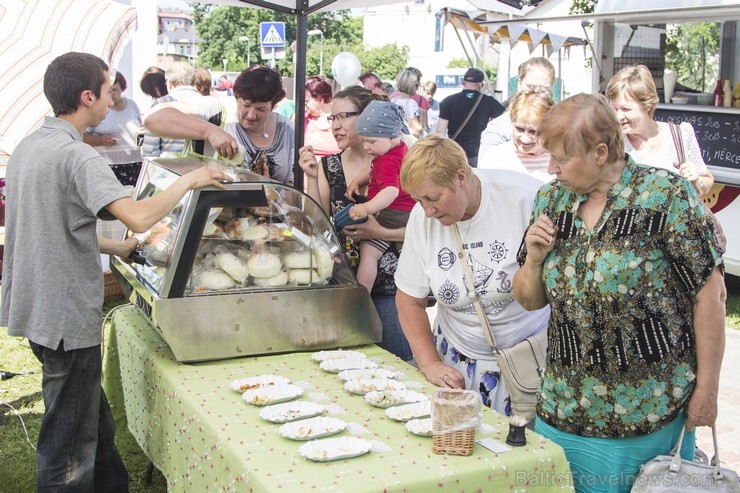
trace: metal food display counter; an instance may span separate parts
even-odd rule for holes
[[[200,166],[216,167],[234,179],[222,188],[208,187],[190,191],[168,215],[144,234],[137,234],[141,248],[134,263],[112,260],[113,271],[128,298],[146,314],[172,350],[178,361],[198,361],[301,350],[346,347],[379,342],[382,336],[382,326],[368,293],[355,279],[328,218],[312,199],[294,188],[220,161],[204,158],[146,159],[134,194],[137,199],[152,197],[169,186],[180,176]]]

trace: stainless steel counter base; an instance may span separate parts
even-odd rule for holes
[[[116,259],[112,270],[128,298],[144,311],[170,347],[179,362],[191,362],[222,359],[263,354],[342,348],[380,342],[382,338],[382,325],[371,299],[363,286],[345,286],[305,289],[239,293],[167,299],[158,299],[149,292]]]

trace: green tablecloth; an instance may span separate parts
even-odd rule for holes
[[[254,357],[190,364],[178,364],[166,344],[135,307],[122,307],[113,314],[105,354],[104,386],[120,427],[127,422],[129,429],[146,454],[164,475],[172,492],[246,491],[264,492],[285,491],[358,492],[499,491],[537,492],[572,491],[569,466],[560,447],[527,430],[528,446],[497,454],[476,444],[473,455],[467,457],[432,454],[431,439],[410,434],[401,423],[388,419],[383,410],[370,405],[360,396],[348,393],[336,375],[322,371],[307,353]],[[390,450],[339,461],[319,463],[309,461],[299,456],[298,449],[303,442],[286,439],[278,434],[279,425],[262,420],[258,415],[260,408],[245,403],[229,385],[233,380],[263,374],[282,375],[306,387],[303,398],[346,410],[344,414],[334,416],[352,425],[338,436],[356,436],[386,445]],[[431,396],[435,389],[418,371],[377,346],[357,348],[382,366],[403,371],[412,389]],[[507,418],[484,408],[485,431],[477,433],[476,439],[489,437],[504,443],[508,427]]]

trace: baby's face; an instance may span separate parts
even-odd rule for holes
[[[394,139],[388,138],[378,137],[360,136],[365,151],[374,158],[384,155],[390,151],[394,147],[393,143]]]

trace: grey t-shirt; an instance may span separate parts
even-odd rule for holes
[[[129,195],[116,178],[106,159],[84,142],[76,128],[70,122],[48,116],[40,128],[22,140],[11,155],[7,166],[6,231],[0,325],[7,326],[9,335],[25,337],[39,345],[56,349],[63,338],[65,350],[91,347],[101,343],[103,279],[96,233],[96,216],[112,218],[105,208],[109,203]]]

